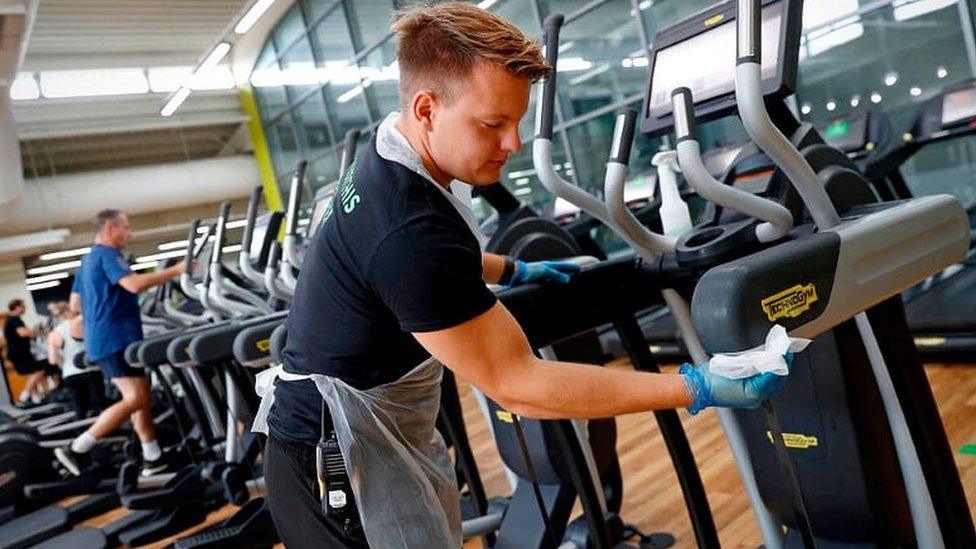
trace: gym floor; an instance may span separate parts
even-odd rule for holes
[[[694,540],[680,490],[652,415],[647,412],[618,418],[618,449],[623,471],[625,497],[622,514],[626,521],[636,524],[643,532],[666,531],[676,536],[680,548],[694,547]],[[693,418],[682,411],[681,416],[701,471],[723,547],[730,548],[755,548],[762,542],[715,415],[707,412]],[[964,485],[971,513],[976,517],[976,455],[962,454],[963,445],[976,443],[976,366],[933,364],[926,368]],[[469,390],[462,384],[460,391],[472,445],[489,497],[505,495],[507,487],[500,460],[485,423]],[[89,521],[85,525],[102,526],[127,512],[113,511]],[[228,506],[213,513],[206,524],[216,523],[230,516],[235,508]],[[465,549],[481,548],[480,541],[465,543]],[[176,539],[170,538],[150,547],[166,547]],[[628,367],[626,361],[611,362],[610,367]]]

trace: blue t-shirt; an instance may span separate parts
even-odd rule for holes
[[[72,292],[80,294],[88,359],[94,363],[124,349],[131,343],[143,339],[138,297],[118,284],[119,280],[132,272],[122,253],[117,249],[95,244],[89,254],[85,256],[75,275]]]

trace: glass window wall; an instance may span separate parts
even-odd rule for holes
[[[343,133],[354,128],[364,131],[363,141],[387,113],[398,108],[396,46],[390,28],[396,5],[392,0],[301,0],[284,16],[266,42],[251,74],[277,175],[286,179],[298,158],[310,158],[310,184],[315,188],[335,177]],[[896,137],[907,130],[919,104],[946,86],[973,78],[966,42],[958,3],[950,0],[808,0],[805,5],[797,98],[801,118],[818,123],[853,111],[880,110],[891,116]],[[571,17],[562,32],[556,162],[564,176],[600,193],[613,123],[613,112],[623,107],[639,108],[648,69],[647,49],[657,32],[715,3],[710,0],[501,0],[478,3],[514,22],[532,38],[541,35],[540,19],[557,12]],[[976,141],[976,137],[949,140],[926,148],[902,166],[910,187],[918,193],[953,192],[969,204],[976,203]],[[535,97],[521,125],[524,150],[510,159],[502,180],[522,201],[548,213],[562,210],[537,180],[531,164],[531,150]],[[704,149],[742,143],[747,138],[735,116],[699,126]],[[637,136],[631,162],[631,178],[653,180],[652,158],[665,142]]]

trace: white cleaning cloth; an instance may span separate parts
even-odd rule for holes
[[[787,352],[797,353],[805,349],[811,340],[806,339],[788,337],[786,329],[777,324],[772,327],[767,335],[764,345],[749,350],[733,353],[715,354],[710,361],[710,372],[731,379],[740,379],[767,372],[783,376],[788,375],[788,365],[784,357]]]

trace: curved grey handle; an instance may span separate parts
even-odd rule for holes
[[[231,205],[229,201],[221,202],[218,219],[216,225],[216,230],[214,243],[211,258],[211,265],[219,263],[220,257],[225,240],[226,229],[226,225],[230,212]]]
[[[246,224],[244,229],[244,233],[242,241],[242,251],[249,251],[251,247],[254,229],[258,210],[263,190],[263,185],[257,185],[252,190],[249,201],[246,216]]]
[[[187,241],[187,248],[184,260],[184,273],[190,273],[192,268],[193,254],[198,230],[200,223],[200,219],[193,219],[190,223]]]
[[[285,235],[297,236],[297,226],[298,211],[301,199],[301,195],[308,163],[306,159],[301,159],[298,163],[292,179],[286,215],[286,220]]]
[[[355,158],[355,154],[357,145],[357,141],[360,135],[360,130],[356,129],[352,129],[347,132],[344,139],[339,170],[339,180],[342,181],[349,167],[353,162]]]
[[[550,67],[550,72],[543,82],[543,91],[539,107],[539,116],[537,120],[537,136],[547,139],[552,139],[556,91],[556,67],[558,60],[559,33],[565,18],[560,14],[553,14],[546,18],[543,27],[543,41],[546,59]]]
[[[694,116],[693,98],[691,90],[686,87],[678,87],[672,93],[672,105],[676,140],[677,144],[684,140],[689,139],[696,140],[696,124]]]
[[[629,160],[632,149],[637,117],[638,114],[636,110],[628,108],[618,113],[611,145],[611,150],[609,162],[614,162],[625,165],[629,164]]]
[[[737,5],[737,64],[751,62],[759,63],[761,59],[761,20],[762,0],[738,0]]]

